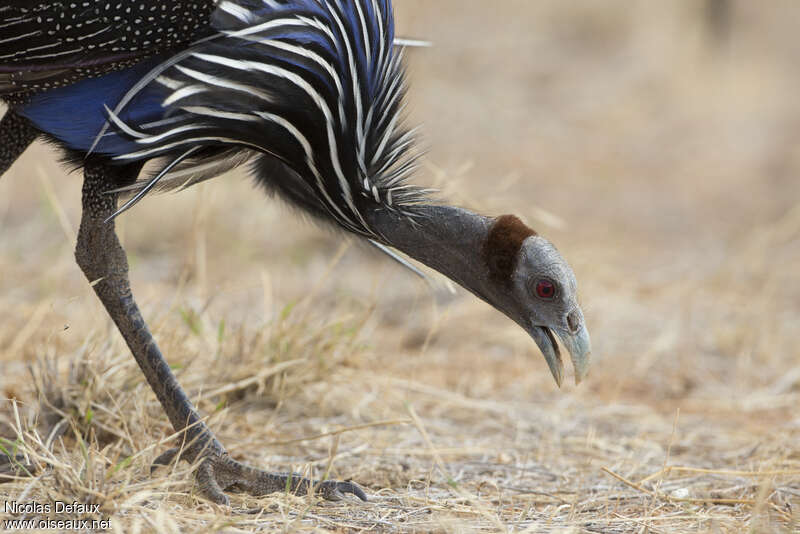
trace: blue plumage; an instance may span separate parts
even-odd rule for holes
[[[108,119],[104,106],[113,109],[127,92],[146,74],[163,61],[163,57],[155,57],[127,69],[110,73],[101,77],[83,80],[74,84],[35,94],[30,98],[29,102],[16,108],[17,113],[29,119],[37,128],[51,135],[72,149],[87,152]],[[131,124],[148,124],[162,119],[164,112],[161,103],[166,95],[163,89],[155,84],[151,84],[125,109],[121,118]],[[111,156],[127,153],[136,148],[134,141],[116,131],[109,131],[95,148],[95,152]]]
[[[26,103],[17,108],[17,113],[29,119],[38,128],[54,137],[71,149],[116,157],[136,150],[135,140],[116,129],[109,129],[94,148],[93,143],[108,121],[106,108],[114,110],[122,98],[149,72],[167,59],[169,55],[159,55],[122,70],[33,94]],[[284,15],[315,17],[325,21],[331,28],[350,31],[356,70],[361,82],[362,97],[367,101],[374,99],[384,83],[378,62],[381,58],[377,52],[382,43],[392,43],[394,30],[390,3],[386,0],[354,2],[343,2],[337,9],[330,5],[323,5],[315,0],[285,0],[276,6],[250,0],[239,0],[236,4],[246,10],[251,23],[256,25],[266,20],[274,20]],[[324,33],[297,26],[283,25],[259,34],[259,38],[287,42],[322,51],[338,73],[348,73],[347,51],[341,48],[343,42],[327,39]],[[137,93],[134,99],[123,107],[118,118],[134,128],[164,119],[167,111],[161,106],[169,91],[159,84],[151,83]],[[335,90],[329,76],[319,70],[319,65],[304,63],[304,58],[274,50],[252,51],[254,41],[236,40],[235,44],[242,49],[241,56],[253,59],[253,53],[260,55],[257,59],[287,63],[325,86],[328,92]],[[242,28],[244,22],[223,9],[217,9],[210,20],[210,27],[219,33]],[[332,15],[339,14],[342,27],[338,27]],[[224,102],[219,102],[219,109],[229,108]],[[232,50],[228,48],[224,52],[233,58]]]
[[[171,163],[142,186],[145,192],[158,185],[163,188],[180,187],[202,179],[191,176],[193,170],[231,162],[231,150],[261,154],[253,167],[258,180],[304,208],[350,231],[372,238],[377,237],[363,214],[380,207],[399,211],[428,198],[423,191],[404,182],[415,168],[412,133],[403,127],[402,113],[405,88],[401,56],[394,48],[394,28],[390,3],[377,0],[291,0],[278,5],[240,0],[236,3],[221,1],[210,22],[217,32],[142,74],[108,115],[116,136],[91,151],[112,155],[119,162],[145,161],[160,157]],[[143,123],[166,117],[170,120],[148,126]],[[165,95],[156,111],[154,95]]]

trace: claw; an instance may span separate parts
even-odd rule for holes
[[[318,485],[317,492],[321,494],[326,500],[335,502],[343,500],[346,494],[352,494],[359,498],[362,501],[366,502],[368,499],[365,493],[358,485],[350,481],[339,482],[341,481],[326,481]]]
[[[368,500],[366,493],[355,483],[350,481],[340,482],[337,484],[340,494],[349,493],[354,495],[362,501],[367,502]]]

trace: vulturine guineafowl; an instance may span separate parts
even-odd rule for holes
[[[224,490],[235,487],[255,495],[288,489],[304,494],[313,486],[328,500],[350,492],[365,500],[365,494],[354,482],[314,482],[297,475],[262,472],[233,460],[200,418],[168,366],[139,311],[130,289],[126,256],[115,234],[114,218],[151,190],[184,187],[245,163],[259,184],[311,215],[364,238],[391,255],[395,249],[439,271],[514,320],[534,338],[559,385],[564,372],[555,333],[570,352],[578,381],[587,374],[591,343],[577,299],[574,273],[553,246],[514,216],[487,217],[432,201],[426,191],[406,182],[415,168],[414,132],[403,127],[404,69],[395,43],[393,14],[390,0],[162,0],[45,2],[41,0],[5,0],[0,6],[0,95],[10,106],[0,125],[0,176],[38,136],[53,140],[84,172],[81,221],[75,259],[124,338],[176,431],[184,434],[183,459],[201,462],[195,475],[204,495],[216,503],[228,503]],[[145,161],[162,160],[161,171],[137,181]],[[178,454],[176,448],[163,454],[155,463],[166,464]],[[123,191],[133,196],[121,207],[116,204]]]

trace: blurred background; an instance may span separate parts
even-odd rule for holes
[[[573,508],[560,510],[558,501],[529,505],[525,521],[547,516],[567,523],[597,514],[596,492],[636,492],[600,470],[601,465],[638,481],[668,464],[718,470],[711,474],[672,474],[663,481],[664,492],[687,488],[686,496],[741,500],[726,505],[698,503],[685,522],[653,523],[667,529],[738,531],[745,523],[786,532],[800,524],[800,347],[800,7],[793,1],[674,0],[670,2],[515,0],[492,2],[395,0],[398,34],[433,41],[432,48],[407,50],[409,124],[422,124],[427,157],[416,181],[440,189],[442,198],[487,214],[515,213],[555,244],[575,269],[594,348],[593,368],[586,383],[557,390],[534,343],[517,326],[464,291],[451,294],[440,282],[434,290],[380,255],[313,224],[257,191],[243,172],[235,172],[183,193],[152,196],[119,220],[131,261],[134,290],[170,361],[187,362],[186,382],[193,392],[253,375],[252,370],[277,358],[324,358],[312,377],[288,374],[236,399],[220,430],[223,442],[262,463],[276,460],[258,443],[314,434],[331,425],[405,417],[409,405],[419,414],[451,477],[468,488],[510,493],[508,510],[496,503],[498,522],[524,513],[524,488],[561,495]],[[80,176],[67,174],[47,147],[37,144],[0,181],[0,387],[3,397],[28,398],[26,364],[40,357],[127,362],[125,350],[73,261],[72,251],[79,215]],[[412,424],[351,433],[340,446],[354,453],[336,462],[341,472],[369,486],[415,495],[415,479],[446,495],[446,477],[433,476],[435,462],[418,430]],[[327,442],[283,450],[296,460],[327,448]],[[766,477],[741,472],[777,471],[784,475]],[[240,429],[240,417],[253,428]]]

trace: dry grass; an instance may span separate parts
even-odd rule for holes
[[[150,461],[170,444],[171,429],[137,368],[72,260],[79,194],[79,177],[66,177],[43,146],[33,148],[0,183],[0,432],[42,468],[37,476],[0,486],[1,500],[93,502],[118,532],[220,531],[597,532],[797,532],[800,528],[800,195],[800,127],[797,6],[788,1],[762,6],[737,1],[730,41],[713,44],[706,38],[700,2],[544,1],[506,0],[492,4],[449,1],[396,0],[402,33],[434,39],[436,48],[410,53],[412,114],[424,124],[432,151],[420,181],[439,185],[454,201],[493,213],[515,211],[556,242],[577,271],[597,356],[588,382],[557,391],[534,344],[514,325],[463,292],[434,291],[376,255],[302,222],[284,208],[254,195],[248,181],[234,174],[183,194],[150,199],[122,219],[138,299],[180,379],[231,453],[255,465],[352,478],[367,488],[371,501],[330,504],[281,494],[261,499],[234,495],[232,511],[210,505],[194,495],[188,465],[147,475]]]

